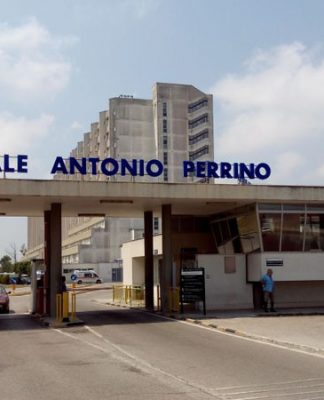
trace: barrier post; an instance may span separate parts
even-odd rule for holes
[[[178,287],[171,287],[169,288],[168,311],[171,312],[179,312],[180,308],[179,307],[180,296]]]
[[[131,296],[130,287],[126,285],[125,290],[125,302],[127,305],[130,301],[131,304]]]
[[[76,293],[71,293],[71,321],[75,321],[76,319]]]
[[[115,302],[116,296],[116,288],[114,284],[113,286],[113,304]]]

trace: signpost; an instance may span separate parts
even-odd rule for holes
[[[205,287],[205,273],[204,268],[188,268],[181,271],[181,284],[180,288],[181,306],[181,313],[183,313],[183,303],[193,303],[203,301],[203,311],[205,316],[206,314]]]

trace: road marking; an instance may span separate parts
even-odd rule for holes
[[[106,338],[90,326],[85,325],[84,327],[90,334],[99,339],[101,343],[97,344],[79,335],[74,335],[60,329],[53,329],[56,331],[74,340],[79,341],[92,347],[120,361],[138,369],[167,383],[170,383],[170,379],[175,383],[179,390],[186,390],[189,396],[194,395],[194,392],[188,392],[188,388],[193,389],[209,396],[214,399],[229,400],[273,400],[275,394],[275,398],[281,399],[320,400],[324,400],[324,390],[313,390],[324,387],[324,380],[319,378],[311,378],[303,380],[270,383],[259,385],[234,386],[217,388],[207,388],[165,371],[134,355],[120,346],[115,344]],[[113,350],[107,348],[104,344],[110,346]],[[183,385],[181,389],[178,384]],[[300,389],[304,390],[302,393]]]
[[[88,325],[83,326],[92,334],[102,340],[106,344],[112,347],[116,352],[121,354],[123,357],[99,345],[93,343],[79,336],[74,336],[73,334],[54,328],[53,330],[75,340],[80,341],[105,353],[118,360],[131,366],[141,370],[141,371],[159,379],[165,384],[170,384],[170,379],[174,383],[176,388],[181,392],[181,388],[178,384],[183,385],[182,389],[190,396],[197,398],[197,393],[195,393],[188,391],[188,387],[209,396],[213,399],[222,400],[217,393],[216,395],[214,389],[209,389],[184,379],[181,377],[167,372],[132,354],[105,338]]]

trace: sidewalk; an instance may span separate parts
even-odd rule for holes
[[[266,314],[261,312],[235,311],[209,312],[206,317],[201,314],[185,314],[175,318],[185,319],[186,321],[198,324],[236,335],[259,340],[265,342],[277,344],[286,347],[298,349],[313,353],[324,354],[324,308],[295,309],[279,310],[279,312]]]

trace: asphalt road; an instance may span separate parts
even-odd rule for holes
[[[85,322],[85,326],[65,329],[53,329],[45,328],[25,315],[14,313],[0,317],[0,397],[5,400],[28,400],[36,398],[57,399],[61,398],[94,399],[157,399],[185,399],[270,400],[281,399],[324,400],[324,358],[224,334],[215,331],[137,311],[102,305],[96,302],[109,297],[109,291],[88,292],[78,296],[79,315]],[[15,298],[11,305],[23,310],[23,299]]]

